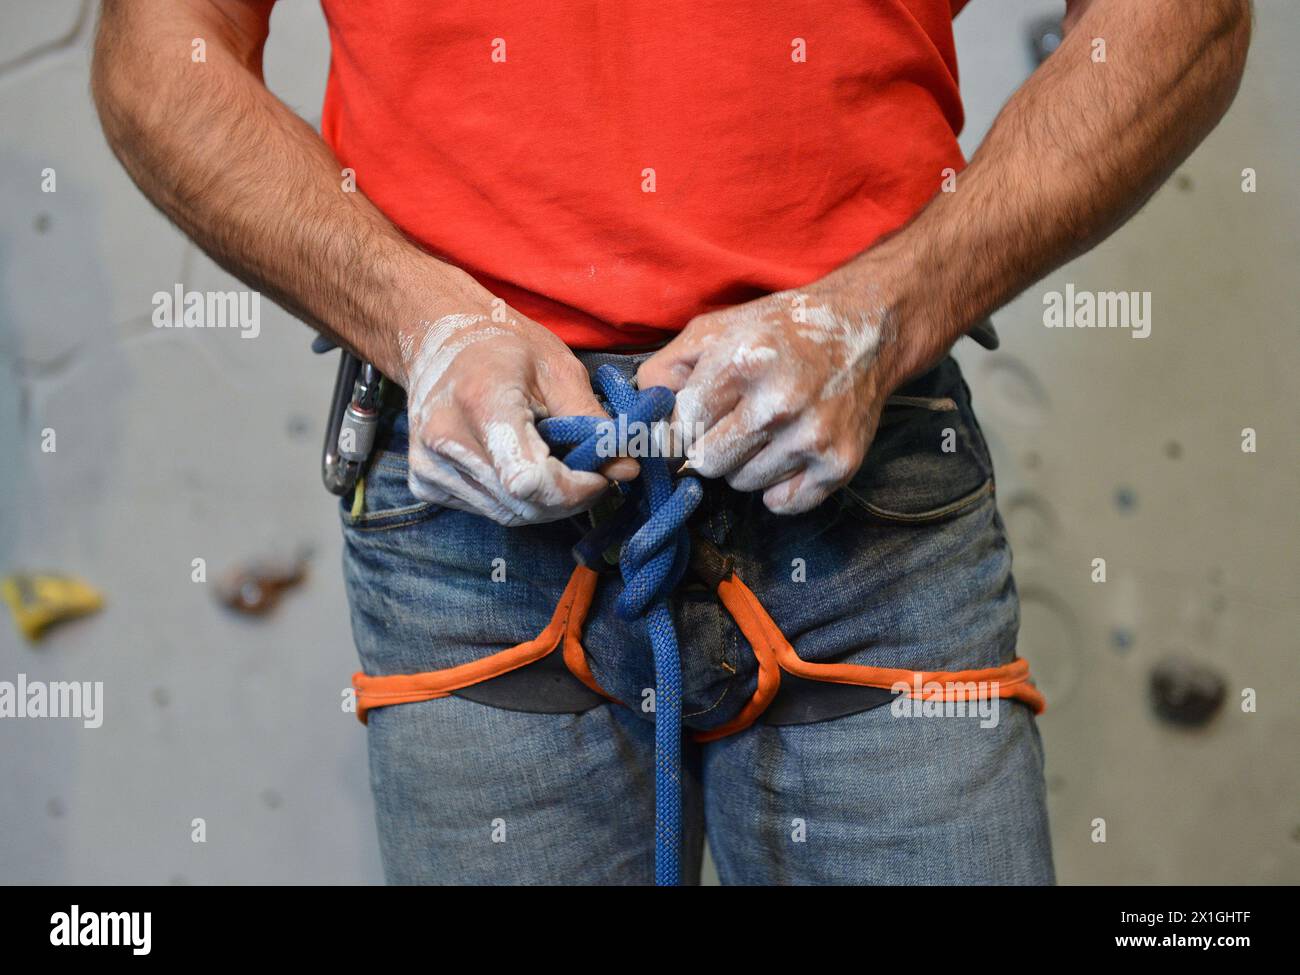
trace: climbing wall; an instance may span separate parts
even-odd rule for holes
[[[107,608],[30,645],[0,620],[0,679],[104,681],[103,726],[91,730],[68,720],[0,720],[0,882],[153,883],[361,883],[381,880],[366,780],[364,733],[340,703],[354,661],[340,576],[337,518],[316,474],[332,364],[307,354],[308,331],[266,302],[256,340],[234,330],[153,328],[155,291],[239,289],[149,206],[110,156],[87,96],[92,4],[87,0],[3,0],[0,4],[0,472],[0,569],[71,572],[104,590]],[[1002,350],[960,352],[994,456],[1024,604],[1022,652],[1031,659],[1052,704],[1043,721],[1059,875],[1067,883],[1300,881],[1295,553],[1298,494],[1288,379],[1297,373],[1293,275],[1297,260],[1296,124],[1292,52],[1300,45],[1300,14],[1291,0],[1259,0],[1257,37],[1242,94],[1228,119],[1136,220],[1106,245],[1035,287],[998,316]],[[957,25],[972,151],[1002,102],[1032,69],[1029,23],[1060,4],[973,0]],[[268,84],[307,119],[316,119],[329,52],[322,17],[312,0],[280,0],[266,57]],[[1086,289],[1152,292],[1152,334],[1139,341],[1124,330],[1056,330],[1043,327],[1043,294],[1072,284]],[[307,557],[308,578],[261,619],[231,614],[213,596],[218,577],[252,559]],[[1178,724],[1198,700],[1178,692],[1187,683],[1223,698],[1202,725]],[[1151,672],[1176,662],[1163,718],[1152,705]],[[1257,193],[1242,193],[1242,169],[1258,172]],[[1256,431],[1256,451],[1242,452],[1244,428]],[[1255,710],[1242,711],[1244,690],[1257,692]],[[55,192],[42,192],[46,169],[55,172]]]
[[[1222,124],[1132,222],[1099,248],[1050,276],[995,317],[1004,345],[992,354],[963,343],[960,357],[994,455],[1000,507],[1012,540],[1022,605],[1021,653],[1030,659],[1050,702],[1042,722],[1058,878],[1081,883],[1255,883],[1300,882],[1300,749],[1296,510],[1300,500],[1291,400],[1300,363],[1294,295],[1300,203],[1293,176],[1300,149],[1293,53],[1300,41],[1300,8],[1287,0],[1260,0],[1250,60],[1240,95]],[[972,153],[1001,105],[1031,69],[1029,26],[1060,4],[974,1],[955,23],[968,117],[962,146]],[[1044,294],[1079,290],[1151,292],[1151,333],[1136,339],[1129,329],[1065,329],[1044,327]],[[1218,690],[1223,702],[1204,724],[1180,724]],[[1160,682],[1162,709],[1153,708],[1152,673],[1174,677]],[[1256,171],[1256,193],[1242,192],[1244,169]],[[1255,453],[1242,451],[1245,429],[1255,431]]]
[[[264,301],[256,340],[229,329],[155,329],[150,321],[156,291],[242,289],[176,232],[134,188],[104,143],[87,91],[92,4],[71,0],[5,0],[0,10],[0,353],[7,382],[0,386],[0,478],[7,502],[0,536],[0,571],[31,569],[74,573],[105,590],[106,609],[29,645],[5,621],[0,631],[0,679],[104,681],[103,724],[93,731],[66,719],[0,721],[0,881],[177,883],[350,883],[382,880],[368,789],[363,729],[340,703],[355,663],[341,578],[337,519],[319,480],[319,451],[334,362],[310,356],[306,328]],[[304,0],[286,0],[277,11],[267,57],[268,83],[303,116],[316,117],[328,62],[328,42],[319,9]],[[292,558],[309,553],[309,577],[264,618],[238,616],[219,604],[213,591],[224,572],[255,560]],[[42,170],[57,172],[56,193],[41,193]],[[204,559],[207,582],[195,582],[194,559]],[[56,433],[54,453],[41,450],[45,430]]]

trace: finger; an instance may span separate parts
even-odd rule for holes
[[[604,419],[608,418],[608,413],[601,405],[592,388],[585,368],[575,359],[571,370],[548,369],[548,378],[542,383],[542,396],[546,416],[589,416]],[[634,459],[616,456],[600,467],[599,472],[607,478],[617,481],[631,481],[639,475],[639,465]]]
[[[705,477],[719,477],[730,473],[745,463],[795,419],[794,396],[786,389],[769,387],[750,390],[735,404],[735,408],[720,419],[702,436],[696,438],[688,454],[694,467]],[[744,382],[734,384],[736,389],[745,389]],[[687,430],[692,432],[700,428],[687,426]]]
[[[611,460],[598,469],[601,474],[610,480],[624,482],[635,480],[640,472],[640,465],[635,459],[628,457],[618,457]]]
[[[672,420],[688,441],[698,443],[725,417],[737,408],[748,386],[744,377],[731,368],[723,355],[714,351],[704,354],[696,365],[685,387],[677,395]]]
[[[675,392],[683,389],[708,344],[707,339],[711,337],[711,331],[696,319],[672,340],[643,363],[637,370],[636,378],[638,387],[644,389],[654,386],[664,386]]]
[[[413,441],[408,452],[408,486],[415,497],[445,507],[479,514],[501,523],[513,523],[517,516],[504,506],[461,466],[449,457],[434,451],[418,441]]]
[[[528,499],[517,497],[503,481],[503,474],[488,448],[489,438],[475,428],[475,420],[462,409],[445,408],[435,411],[427,422],[420,425],[410,451],[411,487],[415,495],[435,499],[440,493],[451,496],[447,506],[480,514],[502,524],[533,523],[545,519],[543,510]],[[508,415],[512,412],[531,421],[531,414],[524,405],[526,398],[520,389],[498,391],[497,401],[491,404],[478,403],[489,416]],[[518,486],[531,492],[535,486],[526,482]]]
[[[808,509],[799,506],[799,493],[806,478],[806,468],[801,468],[788,477],[767,488],[763,495],[763,502],[768,509],[777,514],[796,514]]]
[[[549,447],[537,432],[532,412],[526,408],[502,411],[494,410],[494,419],[487,422],[479,432],[480,441],[492,466],[494,476],[483,484],[504,504],[531,521],[554,520],[589,506],[608,486],[608,481],[602,474],[573,471],[551,455]]]
[[[805,466],[806,460],[795,448],[793,431],[790,426],[781,430],[761,449],[726,476],[727,483],[736,491],[747,493],[760,491],[789,478]]]
[[[534,422],[530,421],[521,430],[533,457],[540,458],[536,466],[540,468],[538,486],[535,492],[540,503],[551,503],[547,499],[554,497],[561,507],[585,506],[609,487],[609,480],[601,473],[577,471],[570,468],[554,455],[537,430]]]
[[[822,504],[839,485],[837,480],[828,478],[815,471],[815,465],[800,470],[789,477],[768,488],[763,495],[764,504],[774,513],[784,515],[802,514]]]
[[[725,476],[737,469],[762,449],[771,439],[772,433],[763,427],[754,425],[746,409],[742,406],[728,414],[688,447],[687,456],[692,466],[702,477],[713,478]]]

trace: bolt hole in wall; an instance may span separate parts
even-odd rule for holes
[[[149,300],[161,277],[205,290],[239,287],[165,223],[131,185],[104,145],[87,96],[90,0],[47,0],[0,8],[0,360],[16,381],[0,391],[1,485],[16,517],[0,521],[0,574],[29,569],[28,585],[86,613],[32,646],[11,626],[0,628],[0,679],[103,679],[126,689],[99,730],[7,723],[0,749],[0,879],[44,883],[349,883],[381,881],[362,736],[337,701],[354,663],[340,577],[337,522],[331,504],[316,499],[320,400],[331,366],[306,354],[307,331],[265,303],[259,342],[215,334],[187,344],[149,326]],[[994,456],[1001,509],[1013,542],[1023,603],[1021,644],[1052,704],[1042,721],[1058,876],[1069,883],[1300,881],[1300,833],[1292,794],[1297,776],[1294,514],[1298,504],[1292,441],[1277,406],[1300,366],[1293,336],[1296,204],[1293,52],[1300,46],[1300,19],[1291,0],[1259,0],[1253,55],[1238,102],[1223,124],[1120,235],[1030,290],[996,317],[1003,348],[990,353],[963,342],[959,354]],[[956,22],[970,154],[1011,91],[1059,44],[1060,3],[973,0]],[[305,0],[278,3],[265,69],[273,90],[308,120],[318,114],[329,49],[318,5]],[[1151,292],[1152,333],[1140,342],[1120,330],[1044,329],[1043,294],[1070,287]],[[57,172],[58,192],[32,193],[31,173]],[[1241,193],[1244,168],[1259,173],[1259,192]],[[1095,818],[1110,824],[1104,845],[1091,840]],[[45,429],[57,431],[57,451],[38,450]],[[244,511],[241,531],[230,532],[230,509]],[[1257,434],[1253,453],[1241,449],[1247,427]]]

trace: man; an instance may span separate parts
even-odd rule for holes
[[[651,876],[655,676],[644,627],[615,617],[618,575],[605,572],[580,627],[569,552],[619,482],[639,475],[634,458],[610,459],[597,474],[568,467],[537,431],[543,416],[606,416],[590,382],[598,364],[677,393],[674,421],[696,437],[687,453],[705,496],[691,523],[697,549],[718,556],[674,593],[687,744],[680,848],[686,880],[697,879],[705,829],[724,883],[1049,883],[1053,879],[1032,693],[981,695],[994,719],[920,717],[838,673],[1012,674],[1018,608],[986,450],[949,347],[1039,277],[1103,239],[1139,207],[1224,114],[1241,76],[1250,29],[1246,0],[1072,0],[1061,46],[1010,99],[967,167],[956,144],[962,117],[950,20],[962,0],[886,0],[788,5],[451,2],[324,0],[333,52],[321,137],[265,90],[260,66],[273,0],[108,0],[96,45],[94,92],[109,140],[139,186],[216,260],[379,368],[406,403],[385,413],[381,447],[344,511],[347,569],[384,863],[391,882],[645,883]],[[586,687],[554,669],[468,682],[457,677],[510,649],[532,651],[541,632]],[[737,591],[742,578],[778,631],[768,627]]]

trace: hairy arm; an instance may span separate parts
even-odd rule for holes
[[[266,89],[260,66],[274,0],[105,0],[98,30],[92,78],[93,93],[110,145],[144,194],[221,265],[315,327],[342,341],[393,378],[403,376],[398,360],[398,322],[410,326],[473,289],[463,273],[430,257],[409,242],[361,193],[343,193],[341,166],[315,131]],[[206,63],[191,60],[191,44],[197,38],[204,40]]]
[[[737,490],[761,490],[770,509],[793,513],[813,507],[848,480],[863,461],[888,393],[941,358],[961,335],[1048,272],[1100,242],[1130,217],[1216,124],[1234,97],[1243,70],[1250,30],[1249,0],[1072,0],[1063,43],[1007,102],[952,193],[939,193],[910,223],[830,275],[803,288],[700,316],[639,371],[640,384],[663,384],[678,391],[678,422],[703,433],[690,458],[705,476],[725,476]],[[1105,39],[1106,60],[1093,60],[1094,38]]]
[[[92,89],[108,141],[142,192],[221,265],[324,333],[340,341],[407,389],[411,434],[410,487],[416,497],[514,524],[554,520],[590,506],[609,483],[600,475],[571,472],[553,456],[535,429],[536,418],[549,414],[605,415],[592,391],[585,370],[563,343],[541,325],[504,306],[467,274],[419,250],[360,192],[343,192],[341,166],[316,132],[266,89],[260,68],[274,0],[104,0],[95,49]],[[636,464],[617,460],[604,468],[610,477],[634,476]],[[191,59],[194,39],[204,40],[206,61]]]
[[[1235,95],[1243,71],[1250,34],[1249,0],[1072,0],[1061,45],[1008,101],[951,193],[938,194],[913,222],[846,269],[850,274],[891,276],[884,266],[912,265],[915,271],[899,280],[899,320],[924,323],[902,362],[912,372],[933,362],[964,332],[1046,274],[1101,242],[1135,213],[1220,120]],[[1093,61],[1094,39],[1104,40],[1106,61]]]

